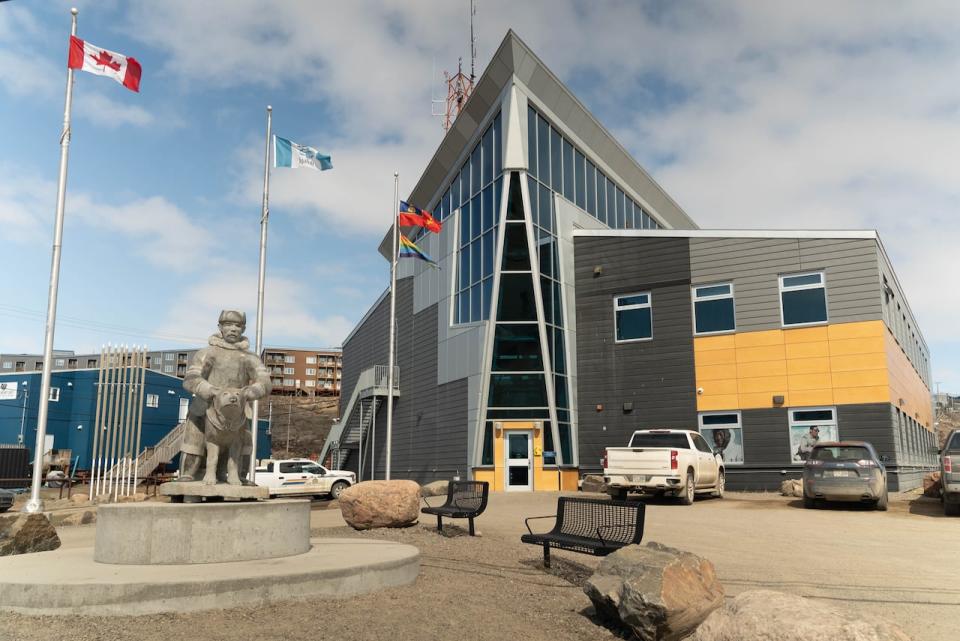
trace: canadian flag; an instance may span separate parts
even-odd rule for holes
[[[139,92],[139,87],[141,75],[141,66],[135,58],[122,55],[96,46],[74,36],[70,36],[70,44],[68,60],[68,67],[112,78],[134,92]]]

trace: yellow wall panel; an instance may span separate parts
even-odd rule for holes
[[[710,336],[696,338],[694,346],[695,352],[716,350],[721,349],[734,349],[736,346],[734,334],[726,334],[728,335]]]
[[[698,381],[712,381],[728,379],[736,379],[737,375],[737,366],[734,364],[708,365],[701,365],[698,363],[696,367],[696,377]]]
[[[783,331],[784,342],[788,344],[802,343],[824,341],[828,341],[828,329],[825,325],[819,327],[815,327],[792,329]]]
[[[821,406],[833,405],[835,403],[834,394],[832,389],[820,389],[818,390],[806,390],[790,391],[787,401],[784,406],[800,407]]]
[[[858,371],[872,369],[888,369],[887,358],[885,353],[876,352],[876,353],[841,355],[831,355],[830,360],[830,371],[837,372]]]
[[[890,391],[888,386],[868,386],[870,387],[836,388],[834,391],[835,403],[840,404],[875,403],[886,402],[890,402]]]
[[[885,325],[880,319],[876,321],[871,321],[835,324],[827,326],[830,341],[856,338],[867,338],[869,337],[882,338],[885,332]]]
[[[820,358],[830,356],[829,342],[825,342],[795,343],[785,345],[785,355],[787,359]]]
[[[829,389],[833,387],[832,379],[830,373],[813,373],[811,374],[796,374],[788,377],[788,388],[791,392],[796,391],[823,389]]]
[[[783,339],[777,331],[758,331],[754,332],[747,332],[734,334],[736,348],[739,350],[745,348],[778,345],[783,345]]]
[[[704,365],[727,364],[736,364],[736,350],[732,349],[719,349],[717,350],[711,350],[703,352],[697,352],[695,355],[695,361],[697,366]]]
[[[780,345],[740,348],[736,349],[737,364],[760,361],[781,360],[785,359],[785,354],[784,347],[781,343]]]
[[[825,357],[819,357],[815,358],[809,358],[791,359],[786,361],[786,366],[788,375],[816,373],[826,373],[831,371],[831,362],[829,358]]]
[[[749,378],[742,378],[738,380],[738,392],[741,394],[763,392],[777,393],[782,394],[786,392],[788,388],[786,376],[770,376],[772,377]]]
[[[835,386],[839,388],[866,387],[874,387],[878,386],[883,387],[889,385],[889,377],[886,369],[875,370],[870,370],[852,371],[834,372],[832,376]]]
[[[921,411],[924,401],[929,409],[929,394],[895,342],[888,345],[889,334],[881,320],[794,329],[780,329],[720,336],[695,338],[695,350],[697,385],[704,388],[704,393],[698,396],[698,410],[703,411],[775,407],[773,396],[784,396],[783,407],[795,407],[854,403],[887,402],[892,398],[904,398],[910,415]]]

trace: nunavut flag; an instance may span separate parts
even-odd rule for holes
[[[68,68],[77,69],[99,75],[110,77],[134,92],[139,92],[139,87],[141,75],[141,66],[135,58],[126,56],[104,49],[100,48],[74,36],[71,35],[68,60]]]
[[[398,222],[399,226],[417,226],[422,227],[434,233],[440,233],[442,228],[442,224],[434,218],[430,212],[418,208],[400,200],[399,207],[399,217]]]

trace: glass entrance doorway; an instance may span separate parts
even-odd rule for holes
[[[532,444],[532,431],[510,431],[506,433],[505,464],[505,487],[507,491],[529,491],[533,489],[533,467]]]

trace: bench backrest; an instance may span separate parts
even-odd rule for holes
[[[638,543],[642,540],[644,526],[645,504],[640,502],[633,502],[573,497],[560,497],[558,501],[557,520],[554,530],[557,534],[597,538],[598,527],[603,539],[608,542],[626,545]]]
[[[448,487],[448,494],[445,507],[453,507],[466,511],[475,511],[477,515],[483,512],[487,504],[489,488],[489,483],[485,481],[450,481]]]

